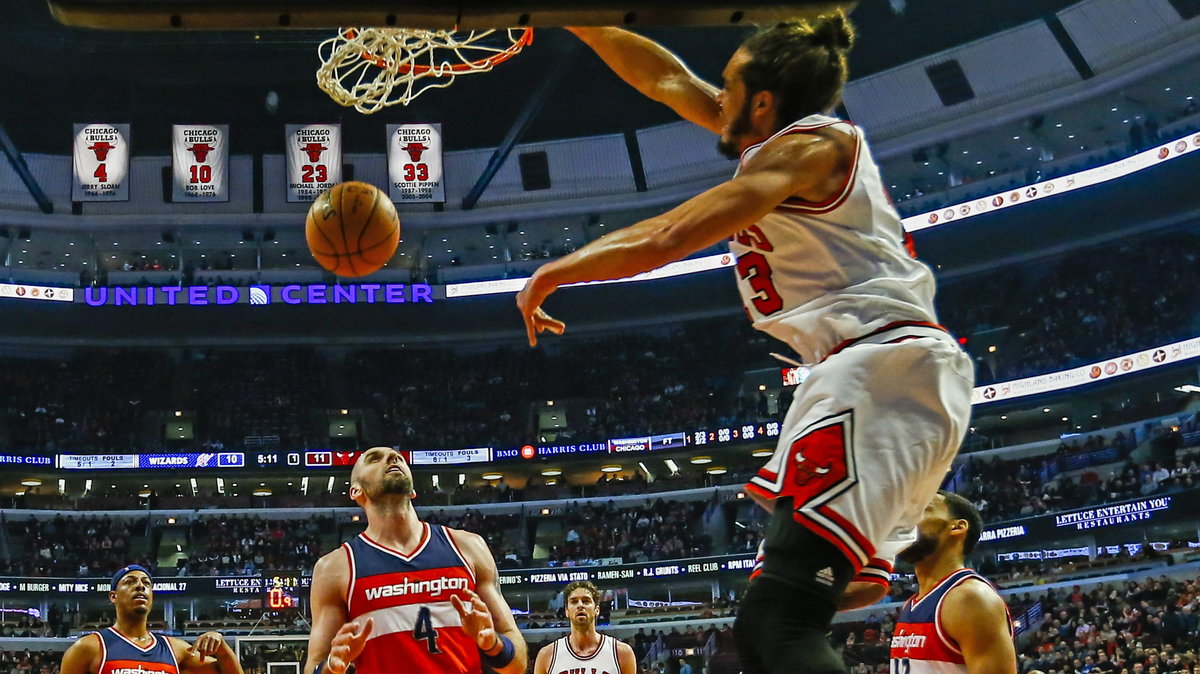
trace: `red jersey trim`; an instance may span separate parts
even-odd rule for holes
[[[158,635],[148,631],[148,633],[153,639],[150,645],[146,648],[141,648],[131,639],[127,637],[117,630],[115,626],[110,626],[108,629],[134,648],[143,653],[148,653],[158,645]]]
[[[974,575],[966,575],[956,581],[944,592],[939,600],[935,610],[934,622],[935,632],[944,646],[957,655],[962,656],[962,652],[958,645],[945,631],[942,624],[942,608],[944,600],[954,588],[969,580],[983,580]]]
[[[347,609],[349,608],[357,578],[356,564],[352,549],[348,543],[343,543],[342,547],[346,553],[348,561],[348,566],[349,574],[345,598]]]
[[[473,583],[477,582],[476,575],[472,565],[467,561],[466,557],[462,552],[450,528],[443,526],[441,529],[451,546],[457,556],[467,570]]]
[[[851,122],[839,121],[824,124],[810,128],[814,129],[841,123],[850,124],[855,142],[851,165],[840,189],[827,199],[821,202],[810,202],[798,197],[789,197],[776,207],[777,210],[813,214],[821,214],[830,212],[841,206],[852,192],[856,180],[862,146],[862,136]],[[798,128],[781,135],[788,135],[809,130],[808,128]]]
[[[106,668],[115,669],[122,669],[141,670],[147,672],[153,672],[165,674],[178,674],[179,670],[178,665],[154,662],[148,662],[141,660],[106,660],[101,667],[101,671]]]
[[[947,328],[938,324],[924,321],[899,321],[888,324],[859,337],[845,340],[834,347],[820,362],[824,362],[830,357],[859,342],[892,330],[908,327],[920,327],[931,328],[945,332],[947,336],[951,334]],[[899,337],[895,341],[902,341],[924,335],[908,335]]]
[[[369,538],[365,532],[359,535],[363,541],[381,551],[390,554],[399,558],[406,562],[410,562],[414,559],[424,550],[428,543],[431,535],[430,526],[427,522],[422,522],[423,530],[422,537],[414,550],[410,553],[405,553],[401,551],[390,548]]]
[[[107,662],[107,649],[102,635],[98,632],[93,632],[97,637],[99,639],[102,657],[100,665],[101,672]]]
[[[570,635],[563,637],[563,639],[567,649],[574,658],[581,661],[585,661],[593,659],[603,651],[605,646],[605,639],[610,637],[602,634],[600,636],[601,641],[594,652],[588,656],[582,656],[575,652],[570,642]]]
[[[967,567],[962,567],[948,574],[938,581],[933,588],[931,588],[929,592],[922,596],[919,591],[909,599],[909,602],[914,608],[923,600],[935,592],[949,579],[956,574],[964,570],[971,570]]]

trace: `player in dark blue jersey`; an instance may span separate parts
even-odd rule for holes
[[[191,645],[180,639],[153,633],[148,630],[148,618],[153,605],[153,582],[147,569],[137,565],[128,565],[113,576],[109,598],[117,611],[115,624],[103,630],[82,636],[65,652],[61,666],[61,674],[244,674],[236,655],[219,632],[206,632]]]

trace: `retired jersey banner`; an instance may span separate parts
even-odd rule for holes
[[[396,203],[445,202],[445,194],[442,155],[441,124],[406,124],[402,125],[388,125],[389,197]]]
[[[128,124],[74,124],[74,133],[72,201],[80,202],[97,201],[127,201],[129,197],[128,179],[130,159],[129,143],[130,129]]]
[[[224,202],[229,200],[228,185],[228,125],[173,125],[173,179],[172,202]]]
[[[312,202],[322,193],[342,181],[342,152],[340,124],[286,125],[287,167],[287,202]]]

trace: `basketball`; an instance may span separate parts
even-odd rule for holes
[[[394,205],[385,193],[371,185],[361,182],[344,182],[334,186],[320,195],[310,207],[306,220],[306,240],[314,259],[324,268],[340,276],[361,277],[379,270],[392,258],[398,246],[400,231],[400,221]]]

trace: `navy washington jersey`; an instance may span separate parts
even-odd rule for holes
[[[118,632],[114,626],[95,633],[100,637],[102,650],[101,664],[96,674],[179,674],[179,667],[171,646],[167,637],[152,633],[154,640],[150,646],[143,648],[136,645],[132,640]]]
[[[478,674],[481,670],[480,654],[474,639],[463,629],[460,616],[450,600],[455,595],[466,603],[466,590],[475,591],[475,573],[444,526],[422,523],[423,535],[415,549],[408,553],[389,548],[362,534],[343,545],[349,559],[351,574],[347,600],[349,619],[361,622],[373,617],[374,626],[362,653],[355,662],[358,674],[391,674],[401,665],[403,670],[428,674]]]
[[[958,645],[944,630],[941,617],[943,600],[951,589],[965,582],[976,580],[993,587],[988,581],[972,569],[963,568],[949,575],[940,582],[925,597],[914,596],[906,602],[898,615],[890,645],[891,674],[967,674],[967,667],[962,652]],[[1008,620],[1009,629],[1011,634],[1011,620]]]

